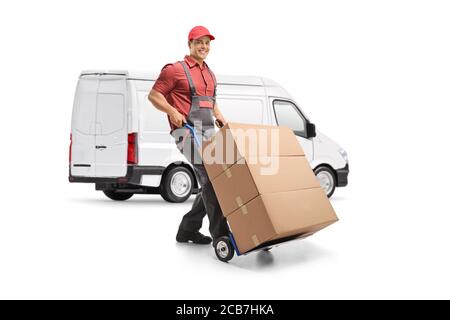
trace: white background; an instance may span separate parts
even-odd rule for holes
[[[450,7],[447,1],[226,1],[221,3],[209,1],[43,1],[4,2],[0,3],[1,60],[1,141],[0,298],[72,298],[203,299],[418,298],[450,298],[449,166],[450,48]],[[168,204],[158,196],[139,195],[121,203],[111,201],[89,184],[70,184],[67,179],[71,111],[77,78],[81,70],[94,68],[146,70],[156,72],[165,64],[182,58],[187,52],[187,34],[192,26],[206,25],[215,36],[207,63],[219,74],[259,75],[275,79],[292,94],[318,128],[348,151],[351,169],[348,187],[337,189],[331,202],[341,221],[309,238],[274,248],[270,254],[260,253],[235,258],[228,264],[218,262],[210,246],[178,245],[174,239],[179,220],[192,204],[192,199],[183,204]]]

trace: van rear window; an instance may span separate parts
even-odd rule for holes
[[[98,93],[99,85],[99,80],[95,78],[83,78],[78,81],[78,83],[73,112],[72,121],[72,128],[86,135],[108,135],[112,133],[123,129],[126,124],[126,119],[125,98],[123,94],[119,93]]]
[[[95,125],[96,109],[97,97],[98,79],[90,79],[88,78],[79,80],[76,93],[74,104],[72,119],[72,128],[75,129],[85,135],[95,135]]]
[[[123,129],[125,122],[126,118],[125,109],[125,102],[124,95],[120,94],[106,93],[99,93],[97,97],[97,110],[96,114],[97,132],[95,133],[102,135],[108,135],[116,131]]]

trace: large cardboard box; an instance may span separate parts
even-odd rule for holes
[[[240,253],[244,253],[266,242],[297,235],[300,237],[306,235],[310,235],[331,224],[337,221],[338,219],[323,189],[319,188],[315,188],[276,193],[272,193],[260,195],[227,216],[228,221]]]
[[[212,183],[221,207],[223,214],[227,216],[244,204],[261,194],[298,190],[320,186],[307,160],[304,156],[283,156],[279,157],[244,157],[243,163],[238,163],[234,164],[212,180]]]
[[[234,123],[227,123],[224,127],[219,130],[211,140],[203,143],[202,154],[203,161],[209,177],[212,180],[235,163],[237,163],[245,157],[266,156],[304,156],[304,153],[291,129],[287,127],[280,126],[254,125]]]
[[[227,219],[240,252],[244,253],[265,244],[283,240],[287,238],[306,237],[331,224],[338,219],[325,193],[319,184],[296,138],[291,129],[284,127],[263,126],[229,123],[217,133],[213,140],[203,145],[202,155],[205,167],[215,191],[223,213]],[[214,158],[219,153],[219,157]]]

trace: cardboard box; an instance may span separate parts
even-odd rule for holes
[[[235,163],[245,157],[258,156],[304,156],[304,153],[291,129],[287,127],[280,126],[254,125],[234,123],[227,123],[224,127],[219,130],[211,140],[203,143],[202,156],[209,178],[212,180]]]
[[[316,187],[320,186],[307,160],[304,156],[285,156],[275,157],[243,157],[243,163],[235,163],[211,181],[214,188],[224,216],[227,216],[244,204],[261,194],[290,191]]]
[[[312,234],[329,225],[339,220],[338,219],[323,189],[319,187],[317,188],[305,189],[286,192],[264,194],[255,198],[230,214],[227,218],[240,253],[245,253],[266,242],[291,236],[297,235],[301,237]]]
[[[338,219],[325,193],[319,184],[311,168],[297,139],[291,129],[284,127],[260,126],[229,123],[217,133],[213,140],[204,144],[202,156],[206,170],[213,186],[223,213],[227,219],[240,252],[245,253],[263,244],[291,237],[306,237],[331,224]],[[208,161],[217,154],[227,156],[214,159],[215,163]],[[227,154],[223,150],[233,150]]]

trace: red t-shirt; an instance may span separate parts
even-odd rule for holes
[[[153,87],[153,89],[163,94],[169,104],[186,117],[189,113],[191,102],[191,94],[188,81],[182,65],[179,63],[165,65],[160,74]],[[214,96],[214,81],[210,73],[207,69],[208,67],[204,61],[201,67],[194,59],[187,55],[186,55],[184,59],[188,67],[196,89],[196,94],[200,96]],[[171,129],[175,128],[170,122]]]

